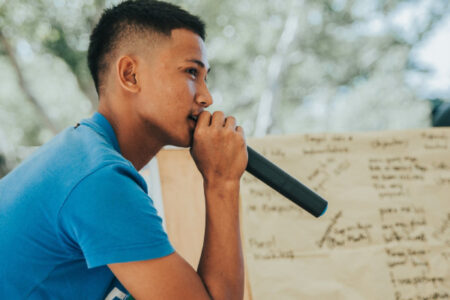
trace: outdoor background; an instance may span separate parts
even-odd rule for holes
[[[450,0],[289,0],[283,1],[239,0],[208,1],[184,0],[172,2],[201,17],[207,25],[207,49],[212,70],[208,80],[215,103],[209,110],[222,110],[227,114],[236,116],[248,136],[314,132],[365,131],[430,127],[432,107],[450,99]],[[97,97],[86,63],[89,35],[103,9],[121,1],[87,0],[0,0],[0,177],[2,177],[35,149],[67,126],[75,125],[79,120],[90,116],[96,109]]]

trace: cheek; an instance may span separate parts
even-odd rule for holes
[[[196,87],[195,83],[191,80],[187,79],[183,80],[181,80],[176,83],[173,87],[171,92],[173,92],[173,94],[177,99],[175,100],[180,100],[182,99],[186,101],[190,101],[194,98],[196,91]]]
[[[192,99],[195,96],[196,92],[196,85],[194,81],[190,80],[189,80],[187,84],[186,94],[187,92]]]
[[[195,96],[197,88],[196,83],[187,76],[182,76],[185,74],[170,74],[162,72],[157,76],[151,78],[143,88],[142,92],[147,101],[157,102],[150,105],[151,106],[160,106],[159,109],[163,109],[168,105],[170,106],[166,107],[173,112],[174,109],[180,109],[185,112],[186,108],[186,104],[192,102]]]

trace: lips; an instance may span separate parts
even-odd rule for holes
[[[197,119],[199,117],[191,115],[189,116],[188,117],[189,126],[192,128],[190,129],[194,129],[196,127]]]
[[[187,117],[195,122],[197,121],[198,117],[199,116],[193,115],[189,115],[191,116]]]

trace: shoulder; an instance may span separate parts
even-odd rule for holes
[[[104,186],[116,184],[122,184],[126,182],[134,182],[138,187],[147,192],[147,187],[145,181],[131,163],[131,162],[122,156],[117,146],[115,146],[108,136],[103,135],[101,131],[95,129],[89,126],[78,126],[80,127],[68,129],[65,134],[61,137],[59,152],[64,154],[63,162],[65,166],[71,166],[76,174],[76,182],[74,182],[74,188],[82,183],[96,182]]]
[[[73,248],[80,248],[87,262],[89,267],[93,267],[113,263],[149,259],[167,255],[174,251],[162,226],[162,220],[154,206],[151,198],[147,195],[145,183],[140,175],[127,164],[115,162],[103,165],[86,176],[75,186],[62,205],[58,214],[58,227],[62,240]]]
[[[67,198],[71,198],[88,195],[97,199],[101,197],[113,198],[118,196],[118,193],[122,197],[126,196],[131,197],[137,197],[137,195],[147,197],[147,186],[145,180],[129,162],[108,159],[102,161],[93,168],[88,171],[74,186]]]

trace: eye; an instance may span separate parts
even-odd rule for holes
[[[190,74],[195,78],[193,79],[197,78],[198,74],[198,70],[195,68],[189,68],[185,71]]]

